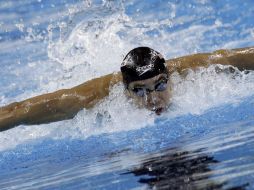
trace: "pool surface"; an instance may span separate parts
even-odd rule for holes
[[[242,72],[237,70],[233,73],[215,73],[215,65],[195,71],[188,71],[186,78],[182,78],[178,73],[173,73],[170,79],[174,85],[173,90],[172,104],[168,111],[159,116],[144,109],[139,109],[123,95],[123,83],[113,86],[109,95],[92,109],[80,111],[73,119],[47,124],[27,126],[23,125],[0,133],[0,189],[102,189],[106,190],[157,189],[254,189],[254,71]],[[123,58],[132,48],[140,46],[149,46],[160,52],[168,59],[198,52],[210,52],[218,49],[254,46],[254,2],[250,0],[219,1],[215,0],[174,0],[170,1],[158,0],[139,1],[135,0],[61,0],[57,1],[43,0],[1,0],[0,8],[0,106],[59,89],[72,87],[95,77],[118,71]],[[222,69],[228,67],[219,65]]]

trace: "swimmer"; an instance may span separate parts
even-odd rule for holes
[[[254,47],[244,48],[229,50],[219,50],[212,53],[203,53],[185,56],[165,61],[162,55],[153,49],[146,47],[140,47],[132,50],[127,54],[122,63],[121,68],[121,72],[106,75],[99,78],[93,79],[70,89],[64,89],[54,92],[34,97],[20,102],[16,102],[0,108],[0,132],[22,124],[29,125],[46,123],[73,118],[77,113],[84,108],[88,109],[92,107],[102,99],[108,95],[111,87],[122,80],[125,87],[125,91],[126,95],[134,100],[138,106],[143,107],[155,112],[156,114],[160,114],[165,111],[170,103],[170,98],[173,92],[170,87],[170,76],[173,72],[177,72],[183,76],[187,69],[195,69],[199,67],[207,67],[212,64],[230,65],[236,67],[240,70],[254,70]]]

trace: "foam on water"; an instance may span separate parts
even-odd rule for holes
[[[110,4],[110,1],[103,1],[103,5],[92,5],[87,0],[85,4],[73,7],[62,13],[61,18],[67,15],[78,22],[73,26],[66,21],[55,24],[48,24],[47,36],[43,38],[29,30],[25,41],[16,41],[9,45],[8,51],[16,44],[28,43],[39,41],[46,43],[48,59],[31,61],[25,66],[14,68],[13,76],[23,76],[24,80],[19,83],[11,80],[13,87],[1,87],[4,92],[8,92],[21,86],[27,91],[6,98],[3,94],[0,99],[1,105],[59,89],[72,87],[92,78],[101,76],[118,70],[125,54],[131,49],[138,46],[149,46],[159,51],[167,57],[173,57],[200,51],[211,51],[222,47],[232,48],[248,44],[253,38],[253,32],[251,28],[240,34],[239,40],[225,40],[220,43],[210,39],[218,39],[218,31],[223,30],[219,35],[226,35],[226,28],[239,23],[224,23],[223,18],[211,20],[209,25],[192,22],[202,16],[198,15],[188,16],[175,16],[177,10],[181,11],[177,3],[172,3],[168,5],[172,11],[169,17],[163,18],[163,15],[156,20],[151,19],[154,15],[147,13],[141,17],[128,16],[126,8],[128,4]],[[159,117],[144,109],[137,109],[131,101],[126,98],[123,92],[123,85],[120,83],[112,88],[110,95],[90,110],[81,110],[74,119],[36,126],[21,126],[5,132],[0,133],[0,150],[6,150],[22,143],[27,143],[46,138],[86,138],[93,135],[138,129],[152,124]],[[175,72],[171,77],[173,88],[172,107],[160,117],[169,119],[186,114],[200,114],[211,108],[230,103],[236,103],[245,97],[253,95],[254,91],[254,72],[246,73],[237,70],[233,73],[216,73],[214,65],[207,68],[202,68],[194,72],[190,70],[184,79]],[[85,10],[93,15],[89,17],[84,17],[84,21],[79,19],[80,15]],[[207,6],[208,13],[214,13],[213,7]],[[97,9],[99,15],[95,16],[91,13]],[[231,37],[239,34],[232,30]],[[190,26],[181,28],[183,24],[190,24]],[[58,15],[49,15],[53,20]],[[31,84],[34,88],[28,89]]]
[[[173,82],[173,89],[174,95],[172,99],[173,104],[171,108],[175,111],[177,110],[183,113],[200,114],[212,107],[232,103],[230,104],[239,102],[243,98],[247,96],[253,95],[254,83],[254,72],[252,71],[246,73],[245,71],[239,71],[236,67],[234,73],[228,72],[229,66],[217,65],[212,65],[206,69],[207,68],[201,68],[195,71],[189,70],[186,78],[182,79],[178,73],[174,73],[171,79]],[[217,67],[225,71],[218,73],[217,71]]]
[[[80,111],[74,119],[70,120],[36,126],[21,126],[5,132],[0,133],[0,150],[4,150],[15,146],[21,143],[35,139],[39,140],[47,137],[55,139],[70,138],[79,138],[84,139],[90,136],[99,134],[133,130],[153,125],[155,121],[161,117],[168,119],[187,114],[191,114],[198,115],[203,113],[210,108],[227,104],[236,104],[245,97],[253,95],[254,83],[254,72],[246,73],[236,70],[235,73],[216,73],[214,65],[207,68],[202,68],[195,72],[190,70],[185,79],[180,77],[178,73],[175,73],[170,77],[173,84],[172,95],[172,104],[168,111],[159,117],[147,110],[138,108],[125,96],[122,83],[114,86],[111,91],[109,97],[105,98],[92,109]],[[217,65],[221,68],[228,68],[227,66],[223,66]]]

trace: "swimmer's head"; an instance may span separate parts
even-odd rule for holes
[[[162,55],[158,52],[148,47],[139,47],[130,51],[125,57],[121,66],[121,70],[123,78],[123,82],[125,86],[129,96],[133,98],[138,105],[142,106],[154,111],[158,114],[165,110],[169,103],[170,95],[170,89],[168,81],[168,71],[165,65],[165,60]]]
[[[123,78],[123,82],[126,87],[128,87],[129,83],[135,81],[148,79],[162,73],[168,74],[168,72],[165,66],[165,60],[162,55],[158,52],[148,47],[139,47],[130,51],[126,56],[123,61],[121,65],[121,70]]]

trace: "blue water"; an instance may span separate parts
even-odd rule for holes
[[[184,80],[176,72],[170,77],[174,85],[173,89],[172,106],[166,113],[159,117],[146,110],[136,108],[123,94],[122,83],[113,88],[111,94],[91,110],[81,110],[74,119],[49,124],[28,126],[23,125],[11,130],[0,133],[0,189],[152,189],[254,189],[254,72],[246,73],[238,71],[231,74],[217,74],[212,66],[195,72],[190,72]],[[143,45],[152,47],[164,54],[167,59],[197,52],[208,52],[224,48],[238,48],[254,45],[254,1],[239,1],[191,0],[157,1],[153,0],[141,1],[136,0],[128,1],[97,0],[75,1],[70,0],[54,1],[41,0],[9,1],[0,1],[0,106],[15,101],[19,101],[36,95],[74,86],[92,78],[119,70],[120,63],[126,53],[132,48]]]

